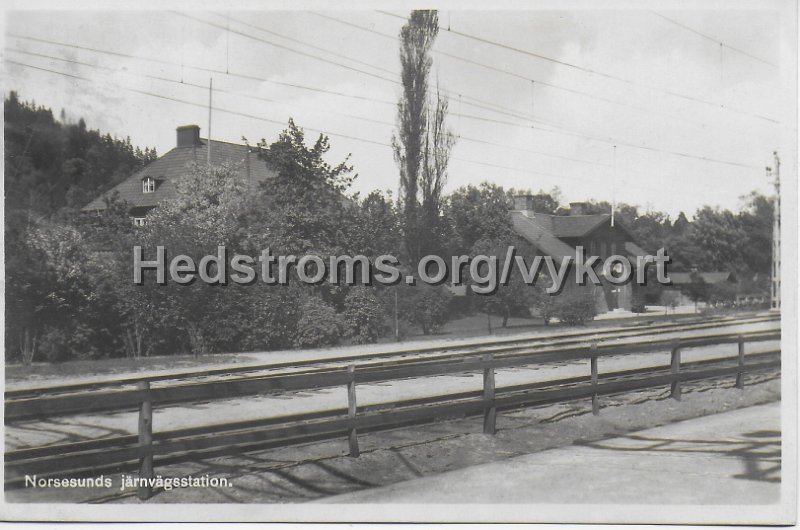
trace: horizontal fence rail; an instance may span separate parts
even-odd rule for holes
[[[5,453],[6,488],[22,485],[25,475],[59,476],[138,469],[140,476],[153,476],[154,464],[163,465],[173,462],[346,436],[351,457],[359,455],[358,434],[443,419],[483,415],[483,432],[495,433],[497,413],[506,409],[591,398],[593,413],[599,414],[601,396],[668,386],[674,399],[679,399],[682,383],[732,376],[736,387],[744,388],[744,374],[780,368],[780,350],[745,355],[746,343],[780,340],[780,331],[774,330],[737,334],[730,333],[680,339],[658,339],[619,344],[598,342],[587,346],[541,348],[535,351],[494,349],[460,356],[426,359],[404,359],[290,373],[274,374],[220,381],[207,381],[152,388],[149,381],[138,381],[138,388],[114,391],[96,391],[35,398],[5,399],[6,423],[87,412],[139,410],[139,434],[13,450]],[[163,431],[153,430],[152,413],[154,407],[179,403],[346,386],[347,400],[340,409]],[[357,385],[362,384],[472,372],[483,373],[483,389],[363,406],[357,404]],[[497,388],[494,371],[503,368],[588,359],[591,371],[586,375]],[[597,360],[602,356],[670,352],[670,365],[599,373]],[[684,349],[737,343],[737,355],[681,364],[681,353]],[[150,497],[150,490],[141,490],[140,499]]]
[[[147,390],[152,402],[160,405],[213,399],[221,399],[277,392],[309,390],[346,385],[349,378],[346,367],[285,374],[269,374],[255,377],[185,384]],[[5,422],[75,413],[130,410],[138,408],[146,392],[140,389],[94,392],[5,400]],[[383,363],[359,365],[358,382],[378,382],[417,377],[450,374],[483,369],[482,353],[447,358],[403,360],[390,364]],[[582,359],[586,358],[591,346],[569,348],[543,348],[535,351],[500,355],[490,350],[495,356],[492,362],[495,369],[529,364]],[[595,356],[637,353],[669,347],[675,339],[655,340],[627,344],[601,343],[597,345]],[[721,334],[682,340],[682,346],[686,348],[735,343],[739,341],[739,334]],[[774,340],[780,338],[780,333],[772,330],[747,334],[748,341]]]
[[[540,337],[497,339],[489,341],[481,341],[407,349],[394,350],[387,352],[372,353],[367,356],[346,355],[324,359],[317,359],[195,370],[145,376],[138,376],[53,386],[10,389],[5,392],[6,400],[68,393],[139,385],[141,381],[155,382],[204,377],[240,375],[247,377],[248,373],[270,370],[342,363],[360,363],[365,359],[387,359],[386,363],[401,362],[403,357],[435,354],[442,358],[484,353],[488,351],[498,354],[533,348],[555,347],[564,348],[589,342],[642,336],[665,333],[690,331],[738,325],[779,321],[779,315],[770,314],[747,318],[708,320],[687,323],[683,322],[599,329]]]

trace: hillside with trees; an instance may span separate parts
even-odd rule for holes
[[[129,138],[119,139],[88,128],[82,118],[75,123],[67,123],[65,111],[61,110],[61,120],[56,120],[49,108],[20,100],[18,94],[12,91],[4,101],[5,175],[6,211],[26,211],[35,216],[49,217],[55,214],[71,215],[94,198],[129,176],[136,169],[158,157],[155,149],[134,147]]]

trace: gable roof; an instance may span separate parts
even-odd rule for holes
[[[513,227],[516,233],[535,246],[543,253],[560,259],[564,256],[575,256],[575,250],[571,245],[563,241],[562,238],[577,238],[586,236],[604,224],[609,223],[611,218],[610,214],[578,215],[565,216],[544,214],[536,214],[530,217],[521,211],[510,211]],[[644,256],[649,254],[633,241],[626,241],[624,247],[626,253],[631,257]],[[615,226],[622,230],[630,237],[630,233],[628,229],[617,222]]]
[[[574,256],[574,249],[556,237],[535,218],[531,218],[519,211],[512,211],[510,214],[514,230],[522,237],[543,253],[560,259],[566,256]]]
[[[571,215],[565,216],[561,215],[535,214],[532,220],[547,230],[553,235],[558,238],[571,237],[581,237],[586,235],[607,221],[612,217],[608,214],[580,215]]]
[[[174,148],[155,160],[85,206],[81,211],[91,211],[102,210],[106,208],[105,198],[117,192],[120,199],[126,201],[133,208],[151,208],[175,196],[175,181],[186,173],[189,166],[195,162],[204,163],[207,159],[208,139],[200,139],[200,145]],[[239,177],[254,183],[266,180],[276,175],[266,165],[248,146],[219,141],[211,140],[211,164],[233,163]],[[142,193],[142,180],[147,177],[156,179],[156,190],[151,193]]]

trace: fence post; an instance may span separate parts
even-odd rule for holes
[[[744,387],[744,375],[745,353],[745,346],[744,337],[740,335],[738,338],[738,367],[736,381],[736,388],[743,389]]]
[[[671,351],[671,372],[673,379],[671,386],[671,397],[677,401],[681,401],[681,389],[680,374],[681,354],[680,339],[677,339]]]
[[[490,353],[483,356],[484,367],[483,384],[484,417],[483,428],[483,432],[487,434],[496,434],[496,416],[495,395],[495,379],[494,368],[492,364],[493,358],[493,354]]]
[[[593,343],[590,348],[591,383],[593,391],[592,394],[592,411],[593,415],[599,415],[600,411],[599,400],[596,390],[598,383],[598,366],[597,347],[597,343]]]
[[[137,384],[137,388],[144,391],[145,395],[140,405],[138,427],[140,455],[139,466],[139,478],[148,480],[154,478],[152,439],[152,401],[150,393],[150,385],[149,381],[141,381]],[[152,486],[148,483],[144,484],[140,481],[137,494],[140,500],[146,500],[150,498],[152,494]]]
[[[355,376],[355,366],[351,364],[347,369],[349,377],[347,385],[348,403],[348,415],[351,423],[348,440],[349,444],[349,456],[354,457],[358,457],[360,453],[357,436],[356,421],[357,404],[356,399]]]

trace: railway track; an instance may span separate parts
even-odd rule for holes
[[[345,406],[321,411],[251,420],[220,423],[153,433],[152,451],[159,465],[246,452],[340,437],[356,424],[359,432],[371,432],[454,418],[473,417],[484,413],[487,405],[484,391],[476,390],[437,395],[357,407],[354,416],[349,416]],[[709,359],[682,364],[678,375],[671,366],[626,369],[594,376],[587,375],[559,378],[497,388],[491,403],[500,411],[606,396],[673,385],[677,380],[685,384],[705,380],[736,377],[737,385],[741,374],[780,370],[780,350],[749,354],[746,369],[733,357]],[[43,476],[76,476],[135,470],[143,453],[137,434],[13,450],[6,453],[6,488],[21,487],[25,473]],[[466,370],[485,369],[483,363],[468,363],[462,367],[447,364],[443,371],[453,374],[462,368]],[[375,381],[396,380],[392,370],[379,370],[365,379]],[[411,368],[418,375],[425,375],[425,366]],[[494,364],[502,365],[514,361],[497,359]],[[765,340],[751,333],[749,340]],[[305,385],[314,386],[308,379]],[[710,337],[708,343],[716,343]]]
[[[263,394],[287,394],[345,386],[354,393],[346,408],[327,402],[314,411],[184,427],[152,433],[152,441],[142,446],[141,433],[23,447],[5,453],[6,487],[20,486],[26,474],[68,476],[134,469],[146,458],[155,458],[157,465],[341,437],[346,433],[378,431],[451,418],[486,415],[487,407],[500,411],[591,398],[594,407],[599,397],[672,385],[673,393],[682,383],[735,376],[737,386],[744,385],[744,374],[780,370],[780,350],[745,352],[745,343],[774,341],[780,338],[780,330],[772,324],[742,333],[742,326],[775,322],[775,315],[700,322],[663,324],[651,327],[602,329],[539,337],[523,337],[466,343],[444,347],[421,348],[320,360],[239,367],[232,371],[224,369],[163,374],[157,376],[119,379],[99,385],[69,385],[12,391],[5,396],[5,424],[28,420],[35,423],[53,417],[136,410],[149,402],[148,407],[197,403]],[[356,406],[355,386],[447,375],[471,374],[484,373],[484,391],[439,388],[435,395],[412,395],[386,403]],[[672,365],[630,368],[616,361],[616,371],[599,374],[597,358],[658,352],[672,351]],[[557,366],[544,380],[523,381],[494,388],[494,372],[512,367]],[[680,364],[680,350],[739,343],[739,357],[718,357]],[[591,360],[591,374],[559,373],[562,363]],[[489,372],[492,384],[486,387]]]
[[[389,368],[424,362],[456,361],[480,353],[491,353],[497,356],[507,356],[521,355],[558,348],[573,348],[595,343],[611,344],[616,341],[649,336],[656,338],[676,333],[727,328],[737,326],[779,321],[779,315],[768,314],[742,318],[724,318],[687,323],[683,322],[595,329],[543,336],[476,341],[450,345],[436,346],[332,357],[324,359],[311,359],[174,372],[50,386],[8,388],[5,393],[6,404],[44,396],[58,396],[97,390],[123,390],[133,388],[143,382],[176,385],[189,385],[215,381],[228,381],[238,379],[266,378],[285,373],[304,374],[336,372],[351,364],[361,367],[377,368],[384,367]]]

